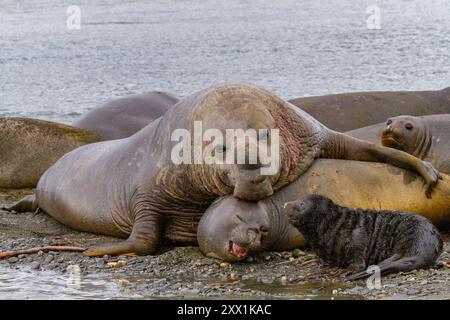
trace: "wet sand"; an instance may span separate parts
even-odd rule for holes
[[[158,255],[142,257],[110,257],[90,258],[78,253],[54,252],[26,255],[0,260],[3,278],[8,272],[8,290],[0,288],[0,297],[5,298],[23,297],[16,292],[23,280],[17,279],[17,288],[15,288],[15,275],[22,275],[25,270],[30,277],[40,277],[40,282],[36,286],[43,286],[38,294],[29,288],[28,298],[44,298],[63,289],[56,285],[48,286],[50,292],[45,292],[46,276],[51,283],[57,277],[70,279],[74,266],[79,270],[83,285],[89,292],[74,292],[67,298],[75,298],[79,296],[99,298],[177,298],[184,297],[198,299],[230,298],[235,299],[387,299],[450,299],[450,234],[443,234],[445,243],[444,252],[436,266],[428,270],[421,270],[382,277],[382,288],[369,290],[364,281],[350,283],[343,281],[344,274],[341,269],[321,267],[312,251],[308,248],[290,252],[262,253],[243,262],[235,263],[226,263],[205,257],[196,247],[164,247]],[[37,214],[31,213],[17,214],[0,211],[0,249],[4,251],[48,245],[67,245],[83,247],[120,240],[114,238],[93,234],[78,232],[65,227],[44,213]],[[0,204],[8,204],[32,190],[21,192],[0,192]]]

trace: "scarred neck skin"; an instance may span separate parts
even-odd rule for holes
[[[312,117],[300,109],[288,103],[284,103],[282,108],[273,108],[269,110],[280,132],[280,154],[282,169],[280,177],[274,187],[274,191],[298,179],[302,174],[306,172],[320,153],[321,146],[326,135],[327,128],[325,127]]]

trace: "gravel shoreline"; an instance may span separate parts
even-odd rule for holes
[[[336,268],[325,268],[320,266],[314,253],[308,248],[289,252],[261,253],[245,262],[227,263],[204,257],[196,247],[164,247],[158,255],[142,257],[112,257],[88,258],[79,253],[63,252],[52,252],[18,256],[0,260],[0,266],[19,270],[25,268],[38,272],[50,270],[64,275],[75,264],[83,276],[99,275],[110,278],[135,296],[147,298],[185,298],[276,299],[450,299],[450,234],[444,233],[444,250],[437,265],[430,269],[390,275],[383,277],[381,289],[368,290],[365,282],[343,282],[344,273]],[[86,247],[91,245],[121,240],[104,236],[74,231],[60,224],[46,214],[36,214],[31,213],[15,214],[0,210],[0,250],[5,251],[49,245],[65,245]],[[19,192],[0,192],[0,204],[10,203],[31,191],[27,190]]]

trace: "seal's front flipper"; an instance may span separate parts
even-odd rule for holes
[[[403,151],[371,143],[366,141],[360,140],[344,134],[335,132],[332,137],[331,141],[323,147],[322,154],[322,158],[330,158],[352,160],[360,161],[377,162],[390,164],[403,169],[412,170],[420,174],[425,181],[426,188],[425,193],[428,198],[431,198],[431,192],[438,182],[440,178],[439,172],[429,163],[413,156]]]
[[[135,254],[138,255],[148,255],[154,253],[158,248],[160,237],[160,221],[155,215],[147,214],[142,214],[136,218],[135,224],[131,233],[131,234],[127,240],[120,242],[108,245],[92,247],[87,249],[84,254],[88,256],[119,255]]]
[[[18,213],[29,212],[35,212],[38,210],[38,206],[35,195],[28,195],[11,206],[9,207],[3,207],[4,210],[12,212],[13,211]]]
[[[83,252],[84,255],[92,257],[108,255],[146,255],[151,254],[155,252],[157,247],[154,243],[143,240],[133,240],[127,239],[127,240],[120,242],[108,245],[98,246],[92,247]]]

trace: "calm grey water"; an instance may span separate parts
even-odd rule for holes
[[[450,86],[450,0],[369,0],[279,0],[275,1],[255,0],[163,0],[141,1],[108,0],[98,1],[76,0],[65,1],[59,0],[0,0],[0,115],[19,115],[69,122],[85,111],[114,97],[156,89],[167,91],[183,96],[216,83],[226,81],[240,81],[253,83],[263,86],[285,98],[360,90],[421,89],[434,89]],[[69,30],[66,25],[68,5],[79,4],[81,11],[81,30]],[[375,3],[381,10],[381,30],[368,30],[366,21],[369,16],[365,9]]]
[[[261,85],[285,98],[361,90],[434,89],[450,86],[450,0],[371,1],[357,0],[279,0],[275,1],[257,0],[163,0],[141,1],[110,0],[98,1],[78,0],[0,0],[0,116],[24,116],[69,122],[87,110],[114,97],[157,89],[183,96],[216,83],[227,81],[241,81]],[[123,296],[110,279],[97,279],[97,286],[84,286],[82,291],[65,290],[65,280],[54,274],[15,270],[0,266],[0,298],[48,298],[58,291],[62,298],[86,297],[101,298],[106,291],[109,297]],[[66,25],[68,5],[79,5],[81,10],[81,30],[69,30]],[[381,11],[381,30],[367,29],[367,6],[377,4]]]

